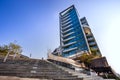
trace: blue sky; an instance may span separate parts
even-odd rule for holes
[[[120,41],[120,35],[119,37],[120,31],[120,1],[118,0],[0,0],[0,45],[7,44],[11,42],[17,41],[17,43],[21,45],[23,49],[23,54],[29,56],[30,52],[31,53],[33,58],[39,58],[44,57],[46,58],[48,49],[54,50],[55,48],[59,46],[59,12],[74,4],[77,9],[81,19],[84,15],[87,19],[91,29],[95,37],[99,47],[104,57],[105,56],[106,56],[109,63],[113,68],[116,71],[120,73],[120,64],[118,64],[120,60],[120,53],[119,49]]]

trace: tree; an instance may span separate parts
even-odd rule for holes
[[[4,56],[6,55],[9,50],[9,49],[8,45],[3,45],[5,46],[0,46],[0,54]]]
[[[20,45],[13,43],[8,44],[10,45],[6,45],[0,46],[0,55],[6,56],[8,53],[9,51],[9,54],[20,54],[22,51],[22,49]]]
[[[93,55],[84,53],[84,54],[81,55],[79,59],[83,62],[87,63],[91,63],[89,62],[95,57]]]
[[[10,54],[20,54],[22,51],[21,46],[17,44],[13,43],[10,43],[9,46]]]

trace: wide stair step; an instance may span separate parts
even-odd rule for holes
[[[23,78],[32,78],[45,79],[60,80],[83,80],[82,78],[78,78],[78,77],[69,73],[68,72],[61,69],[48,62],[44,60],[33,59],[23,60],[18,59],[20,60],[13,60],[15,61],[8,59],[10,60],[7,60],[4,64],[1,59],[0,61],[0,76],[15,76]]]

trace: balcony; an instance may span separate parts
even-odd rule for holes
[[[74,28],[71,28],[65,31],[63,31],[63,35],[64,34],[68,32]]]
[[[89,41],[93,41],[95,39],[92,37],[87,39]]]
[[[88,37],[92,37],[92,34],[87,34],[86,36]]]
[[[63,42],[69,41],[70,40],[76,37],[74,36],[72,37],[71,37],[67,39],[63,40]]]
[[[69,24],[71,25],[68,25],[62,28],[62,30],[64,30],[72,26],[74,24]]]
[[[69,16],[67,16],[63,18],[62,17],[62,21],[66,20],[66,19],[70,18],[70,14]]]
[[[70,24],[72,21],[69,21],[69,22],[62,24],[62,26],[66,26]]]
[[[66,47],[76,43],[76,41],[72,42],[71,42],[67,44],[63,45],[63,47]]]
[[[69,15],[71,14],[67,13],[63,15],[62,18],[62,19],[68,16]]]
[[[72,16],[72,17],[65,20],[61,20],[63,21],[60,23],[65,23],[71,20],[72,18],[72,21],[76,20],[76,16]]]
[[[92,46],[96,45],[96,43],[94,42],[90,42],[89,45]]]
[[[67,52],[77,49],[77,47],[75,47],[73,48],[67,49],[62,52]]]
[[[74,33],[75,32],[71,32],[67,34],[63,36],[62,37],[64,38]]]
[[[92,48],[91,46],[91,51],[97,51],[99,49],[97,48]]]
[[[67,18],[69,19],[64,20],[61,22],[62,24],[67,22],[71,20],[71,18]]]

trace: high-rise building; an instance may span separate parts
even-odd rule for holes
[[[95,71],[97,73],[104,77],[105,76],[107,75],[107,79],[110,74],[110,79],[112,75],[112,78],[116,78],[116,76],[119,77],[116,74],[109,65],[105,57],[102,57],[102,56],[96,41],[92,32],[87,21],[86,17],[80,18],[79,20],[79,16],[75,7],[73,5],[64,10],[65,11],[60,12],[59,16],[60,28],[60,46],[53,51],[52,54],[58,56],[63,56],[61,57],[58,57],[52,56],[51,61],[52,61],[59,64],[63,65],[64,62],[67,66],[66,61],[70,62],[68,60],[67,58],[70,58],[69,60],[71,59],[81,63],[81,62],[87,65],[86,66],[86,67],[91,69]],[[85,54],[85,56],[80,56],[83,54]],[[68,57],[63,59],[64,58],[61,58],[64,57]],[[90,55],[91,53],[92,55],[92,56]],[[81,60],[84,59],[83,61]],[[89,55],[86,55],[87,54]]]
[[[87,42],[85,38],[85,36],[83,28],[81,26],[77,11],[76,10],[73,4],[72,6],[71,6],[60,13],[59,17],[60,21],[60,43],[62,56],[67,57],[68,57],[78,52],[83,51],[89,51],[89,46],[88,48]]]
[[[60,26],[60,43],[61,55],[64,57],[71,57],[79,53],[79,54],[86,53],[84,52],[89,53],[96,53],[101,55],[100,51],[98,47],[94,37],[89,27],[89,25],[85,17],[84,17],[80,19],[79,20],[79,16],[75,7],[74,6],[73,4],[72,6],[68,7],[68,8],[61,12],[60,12],[59,16]]]

